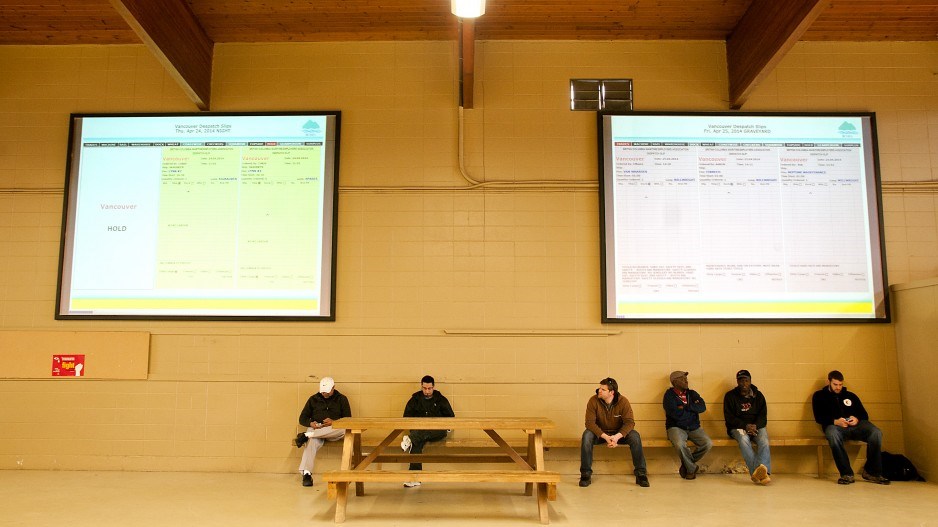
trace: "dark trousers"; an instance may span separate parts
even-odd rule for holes
[[[854,475],[844,444],[845,440],[858,440],[867,443],[867,460],[864,468],[872,476],[882,476],[882,432],[870,422],[863,420],[855,426],[844,428],[832,424],[825,427],[825,434],[830,445],[833,458],[841,476]]]
[[[408,434],[412,442],[411,454],[421,454],[424,446],[428,442],[432,442],[439,441],[445,438],[447,434],[447,430],[413,430]],[[409,470],[422,470],[422,463],[410,463]]]
[[[634,429],[618,440],[617,444],[622,445],[628,445],[630,448],[635,475],[646,475],[647,470],[640,434]],[[580,471],[582,479],[589,479],[592,474],[593,450],[594,445],[601,444],[605,444],[605,440],[595,435],[594,433],[587,429],[583,433],[581,441],[581,464]]]

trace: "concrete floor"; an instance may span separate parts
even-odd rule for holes
[[[657,526],[692,525],[696,527],[739,525],[799,527],[803,525],[938,526],[938,484],[902,482],[881,486],[860,481],[850,486],[836,485],[834,477],[822,480],[806,475],[777,475],[769,487],[754,486],[746,475],[706,474],[687,482],[674,475],[652,475],[650,489],[636,487],[631,476],[595,476],[591,487],[578,488],[576,475],[566,475],[558,488],[558,500],[549,504],[552,526],[606,526],[625,525]],[[10,471],[0,471],[0,526],[138,527],[161,526],[316,526],[333,524],[334,502],[327,497],[325,486],[318,480],[313,488],[302,488],[298,475],[233,473]],[[539,525],[535,500],[523,495],[521,486],[502,484],[434,484],[406,490],[395,484],[370,484],[364,497],[349,497],[346,526],[483,525],[487,527]]]

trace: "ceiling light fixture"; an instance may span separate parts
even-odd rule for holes
[[[451,10],[454,15],[461,18],[475,18],[485,14],[485,0],[451,0]]]

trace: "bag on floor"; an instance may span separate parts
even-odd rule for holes
[[[901,454],[894,454],[884,451],[882,453],[882,461],[883,475],[888,479],[894,481],[926,481],[919,474],[917,470],[910,460],[905,456]]]

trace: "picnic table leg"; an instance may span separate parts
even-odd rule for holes
[[[352,465],[357,466],[362,459],[361,442],[361,433],[355,433],[353,436],[353,446]],[[364,496],[364,482],[355,482],[355,490],[356,496]]]
[[[538,506],[539,517],[541,524],[550,524],[548,509],[547,488],[547,483],[536,483],[536,494]]]
[[[336,485],[337,496],[335,518],[335,523],[344,523],[346,516],[346,507],[348,495],[348,482],[337,482]]]
[[[527,433],[528,440],[527,449],[527,459],[528,463],[532,468],[536,468],[536,464],[535,443],[533,430],[528,430]],[[534,484],[530,482],[525,483],[525,496],[531,496],[534,491]]]
[[[542,471],[545,469],[544,448],[544,444],[543,435],[541,430],[535,430],[533,437],[534,446],[533,450],[535,455],[533,468],[538,471]],[[547,489],[546,496],[547,500],[556,502],[557,496],[556,484],[550,483],[543,488]]]

